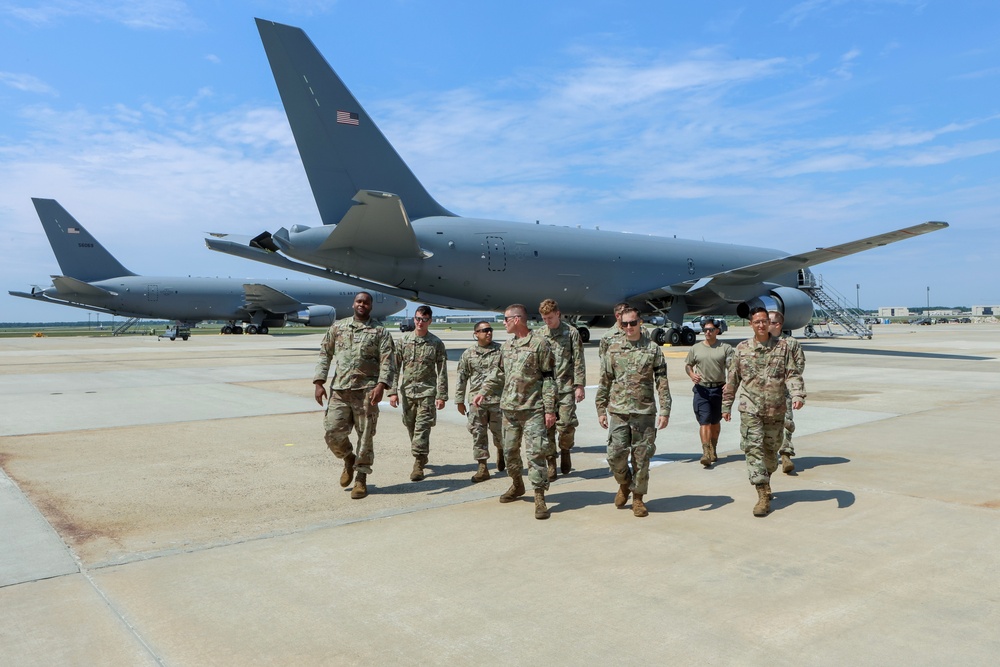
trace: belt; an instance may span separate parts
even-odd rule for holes
[[[725,384],[724,382],[720,382],[718,383],[699,383],[699,387],[700,386],[707,388],[716,388],[724,386]]]

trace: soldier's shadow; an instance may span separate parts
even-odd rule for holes
[[[773,498],[771,502],[772,511],[780,510],[799,502],[821,502],[835,500],[839,509],[847,508],[853,505],[856,499],[853,493],[841,490],[796,490],[798,491],[772,492]]]
[[[734,502],[733,497],[722,495],[707,496],[703,495],[685,495],[674,497],[654,498],[644,497],[645,504],[650,513],[662,513],[681,512],[693,510],[706,511],[718,509]]]
[[[808,456],[804,457],[792,457],[795,467],[795,473],[804,471],[823,466],[834,465],[849,463],[851,459],[837,456],[827,457]]]

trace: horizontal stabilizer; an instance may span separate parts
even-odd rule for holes
[[[103,297],[110,298],[118,295],[117,293],[97,287],[85,282],[66,276],[51,276],[54,285],[59,295],[69,298],[75,295],[94,297]]]
[[[247,308],[252,309],[265,310],[272,313],[285,313],[296,312],[304,306],[301,302],[280,291],[263,284],[244,284],[243,288],[245,293]]]
[[[397,258],[426,258],[430,256],[421,249],[400,198],[394,194],[371,191],[359,191],[354,198],[355,204],[335,227],[320,247],[320,251],[339,249],[354,249]]]

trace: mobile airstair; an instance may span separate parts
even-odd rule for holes
[[[141,318],[137,317],[133,317],[116,326],[113,330],[111,335],[116,336],[121,335],[134,327],[140,322]]]
[[[822,276],[799,271],[799,288],[810,296],[816,306],[820,316],[839,325],[845,330],[847,335],[871,339],[873,334],[872,330],[866,322],[866,316],[860,309],[850,306],[847,299],[828,284],[824,285]],[[819,335],[813,325],[808,325],[806,329],[806,335],[815,337]],[[828,326],[826,331],[831,331]]]

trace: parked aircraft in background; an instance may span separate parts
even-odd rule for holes
[[[429,194],[302,30],[257,18],[257,26],[324,226],[295,225],[249,238],[220,234],[205,241],[211,249],[447,308],[502,311],[509,303],[520,302],[532,307],[546,297],[557,298],[562,312],[591,324],[605,321],[616,302],[627,301],[646,313],[656,313],[672,324],[653,333],[658,342],[694,342],[693,335],[682,341],[679,335],[685,314],[745,315],[756,305],[782,310],[790,330],[806,326],[813,314],[813,301],[804,289],[815,285],[809,266],[947,227],[947,222],[929,222],[853,242],[792,255],[773,249],[577,228],[574,223],[561,226],[462,218],[445,209]],[[587,341],[590,332],[581,326],[581,336]]]
[[[310,326],[328,326],[335,320],[337,309],[349,315],[357,288],[331,282],[275,279],[259,280],[220,278],[140,276],[128,270],[55,200],[32,198],[33,202],[63,275],[52,276],[52,286],[47,288],[33,287],[30,293],[10,291],[11,295],[126,317],[174,320],[181,336],[186,339],[186,329],[203,320],[225,320],[222,333],[243,333],[242,323],[246,323],[245,333],[268,333],[269,327],[283,327],[286,322],[297,322]],[[400,298],[372,290],[374,317],[381,318],[403,309],[406,303]]]

